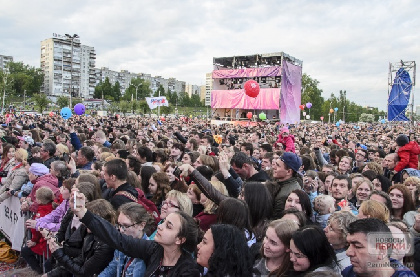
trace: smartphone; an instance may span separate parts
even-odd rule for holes
[[[62,158],[63,156],[63,160],[67,163],[69,162],[70,158],[69,154],[67,153],[63,153]]]
[[[73,195],[74,201],[74,207],[75,211],[77,207],[77,203],[76,199],[77,199],[76,195],[76,191],[75,190]]]

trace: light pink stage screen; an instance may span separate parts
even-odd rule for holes
[[[255,98],[250,97],[246,95],[244,89],[228,90],[212,90],[211,95],[211,108],[221,108],[244,109],[274,110],[279,110],[280,92],[280,88],[261,88],[259,95]]]
[[[301,87],[302,67],[294,65],[285,61],[283,64],[282,73],[281,89],[280,114],[280,122],[285,123],[294,124],[300,122],[300,113],[299,106],[301,103]]]
[[[212,78],[214,79],[235,78],[242,78],[265,77],[270,77],[281,76],[281,67],[279,66],[274,66],[272,67],[250,68],[235,69],[227,70],[214,70],[212,74]]]

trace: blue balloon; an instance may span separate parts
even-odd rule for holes
[[[335,109],[334,107],[334,111],[337,112],[338,110],[337,106]]]
[[[336,125],[338,128],[340,126],[340,122],[337,122]]]
[[[381,119],[381,123],[384,124],[386,122],[385,119]]]
[[[66,107],[65,107],[61,109],[60,115],[61,115],[63,119],[68,119],[72,116],[72,112],[70,108]]]

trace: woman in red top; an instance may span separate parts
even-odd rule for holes
[[[199,223],[200,229],[204,231],[205,232],[209,229],[211,225],[216,223],[217,221],[217,215],[216,213],[218,205],[211,200],[206,197],[203,193],[201,193],[200,198],[200,203],[204,206],[204,210],[194,217]],[[222,182],[218,181],[211,181],[211,183],[217,190],[223,194],[223,195],[228,196],[228,193],[226,188]]]

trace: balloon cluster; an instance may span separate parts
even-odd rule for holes
[[[65,107],[61,109],[60,114],[62,118],[67,120],[68,119],[72,116],[72,111],[69,107]],[[85,106],[81,103],[79,103],[74,106],[74,111],[76,115],[83,115],[85,112]],[[53,116],[52,112],[51,111],[50,116]]]

